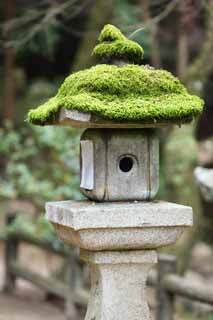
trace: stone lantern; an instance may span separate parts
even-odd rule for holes
[[[67,77],[56,95],[43,105],[29,112],[29,122],[40,125],[55,124],[86,128],[81,138],[80,145],[81,180],[80,189],[89,200],[51,202],[46,204],[46,217],[54,225],[59,237],[67,243],[79,247],[81,257],[91,266],[91,295],[85,320],[146,320],[150,319],[145,290],[148,271],[157,261],[157,248],[175,243],[186,228],[192,226],[192,209],[186,206],[160,201],[153,201],[158,189],[159,172],[159,144],[155,129],[161,127],[189,122],[202,111],[203,102],[199,97],[189,95],[184,86],[169,72],[142,65],[143,49],[139,44],[129,40],[114,26],[106,25],[100,34],[99,43],[93,51],[93,55],[99,60],[100,64]]]

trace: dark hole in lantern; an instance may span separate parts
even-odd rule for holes
[[[122,172],[128,172],[132,169],[134,162],[132,158],[128,156],[125,156],[121,158],[119,162],[119,167]]]

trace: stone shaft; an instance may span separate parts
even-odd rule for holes
[[[146,297],[146,282],[149,270],[157,261],[157,255],[154,250],[120,251],[110,251],[94,252],[81,250],[81,258],[87,262],[90,266],[91,272],[91,294],[86,316],[85,320],[150,320],[150,315]]]

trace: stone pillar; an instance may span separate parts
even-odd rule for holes
[[[157,262],[157,257],[156,250],[160,247],[171,244],[176,242],[186,228],[192,225],[192,208],[162,201],[148,202],[143,201],[135,202],[108,202],[104,203],[88,201],[60,201],[46,204],[46,215],[48,220],[52,222],[60,238],[68,244],[75,245],[81,249],[81,258],[90,265],[92,282],[91,295],[87,313],[85,320],[150,320],[149,311],[146,298],[146,281],[149,269]]]
[[[90,300],[85,320],[150,320],[149,310],[146,297],[146,282],[149,271],[153,264],[157,263],[157,256],[156,251],[152,250],[114,251],[110,251],[96,252],[81,250],[81,258],[90,264],[91,272],[91,284],[92,284]]]

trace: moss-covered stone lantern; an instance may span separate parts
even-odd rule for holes
[[[129,40],[114,26],[106,25],[101,32],[98,45],[94,49],[92,54],[101,62],[95,66],[68,76],[55,96],[38,108],[29,112],[28,118],[31,123],[41,125],[70,125],[74,127],[87,128],[81,138],[81,191],[91,200],[79,201],[53,202],[46,205],[47,218],[53,223],[60,237],[68,243],[77,245],[81,250],[81,255],[91,266],[92,283],[91,298],[85,320],[142,320],[150,319],[144,291],[147,274],[150,267],[157,262],[156,248],[176,242],[186,227],[192,226],[192,211],[190,207],[159,201],[150,201],[156,194],[158,189],[159,149],[154,129],[174,124],[180,125],[189,122],[202,111],[203,101],[198,97],[189,94],[184,86],[171,73],[142,64],[143,50],[139,44]]]
[[[99,43],[92,52],[100,61],[109,64],[99,64],[89,69],[72,74],[67,77],[56,95],[44,104],[29,113],[29,121],[35,124],[43,125],[50,124],[69,124],[75,127],[87,127],[91,128],[83,134],[81,141],[81,189],[88,198],[101,201],[132,200],[139,200],[152,199],[156,194],[158,187],[158,142],[156,137],[149,128],[161,127],[173,123],[179,124],[188,122],[202,110],[202,102],[200,98],[189,95],[180,81],[168,72],[141,65],[143,57],[143,48],[136,43],[127,39],[118,29],[108,24],[100,34]]]

